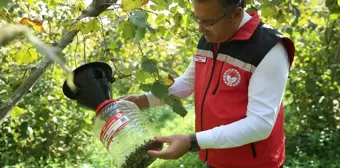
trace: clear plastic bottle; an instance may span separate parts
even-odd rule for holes
[[[148,156],[146,152],[154,142],[154,137],[158,135],[158,132],[155,127],[141,111],[134,102],[122,100],[117,101],[113,100],[107,100],[97,107],[96,113],[97,117],[94,126],[94,130],[95,136],[97,136],[113,158],[118,167],[127,167],[131,168],[138,167],[146,167],[154,161],[155,159]]]

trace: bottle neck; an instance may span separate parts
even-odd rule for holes
[[[117,102],[116,101],[115,99],[109,99],[103,102],[97,107],[96,112],[96,116],[98,116],[102,109],[108,105],[109,104],[113,102]]]

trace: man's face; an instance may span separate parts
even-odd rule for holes
[[[195,14],[196,19],[200,21],[199,27],[199,31],[204,34],[207,41],[212,42],[218,43],[226,41],[232,37],[237,30],[240,21],[242,17],[242,9],[238,9],[234,11],[231,10],[227,16],[223,11],[218,0],[211,0],[206,2],[198,3],[193,3]],[[233,15],[230,17],[231,11]]]

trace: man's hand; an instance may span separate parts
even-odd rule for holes
[[[168,143],[170,147],[164,150],[156,151],[158,150],[149,150],[148,153],[149,156],[158,158],[163,159],[177,159],[181,157],[189,151],[191,146],[190,139],[189,135],[174,135],[170,136],[163,136],[157,137],[155,138],[157,142],[164,143]]]
[[[122,96],[116,99],[117,100],[125,100],[133,102],[141,109],[150,107],[149,106],[149,103],[147,98],[146,95],[128,95],[126,96]]]

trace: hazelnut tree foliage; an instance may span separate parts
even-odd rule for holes
[[[111,0],[94,0],[86,5],[86,1],[76,0],[63,1],[59,0],[0,0],[0,129],[0,166],[21,165],[72,165],[85,163],[104,166],[113,163],[108,159],[92,155],[93,150],[99,150],[97,146],[89,145],[89,141],[92,137],[93,112],[78,106],[63,95],[61,88],[66,77],[65,68],[74,69],[88,62],[99,61],[108,63],[112,68],[117,82],[113,84],[113,97],[129,94],[138,94],[150,91],[163,100],[170,106],[147,110],[146,114],[166,134],[188,132],[193,131],[193,104],[192,97],[181,101],[173,96],[168,96],[167,89],[185,69],[194,55],[197,42],[200,36],[195,23],[190,17],[193,5],[187,0],[125,0],[121,1]],[[294,40],[296,47],[295,61],[291,70],[284,99],[286,112],[287,160],[286,165],[293,167],[319,167],[325,165],[329,167],[339,165],[340,152],[337,145],[340,138],[340,105],[339,100],[340,90],[339,83],[340,65],[339,0],[312,0],[308,1],[294,0],[266,0],[262,1],[248,0],[246,10],[259,12],[261,19]],[[181,165],[192,166],[200,163],[195,155],[189,154],[176,161],[155,161],[154,167],[164,165],[177,167]],[[52,52],[66,65],[59,67],[58,61],[49,59]]]

